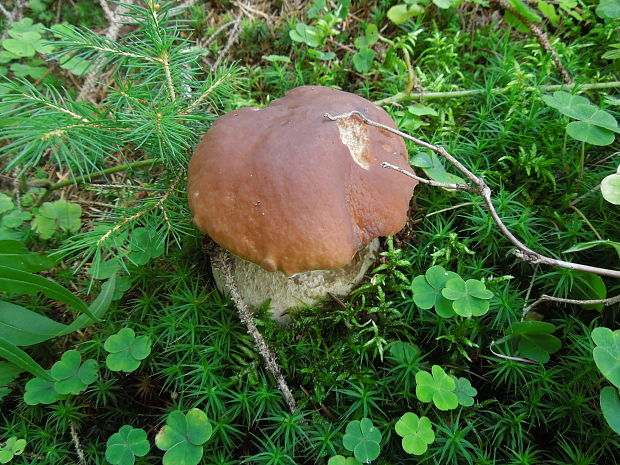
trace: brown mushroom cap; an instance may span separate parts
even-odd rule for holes
[[[337,269],[349,263],[358,249],[374,238],[396,234],[406,223],[408,206],[416,181],[392,170],[381,168],[381,162],[386,161],[410,171],[404,139],[381,129],[366,125],[355,116],[336,122],[323,117],[324,112],[336,115],[356,110],[373,120],[395,128],[394,122],[385,111],[360,96],[321,86],[305,86],[294,89],[264,108],[248,107],[229,112],[216,120],[197,148],[190,162],[188,196],[196,225],[216,242],[233,253],[270,271],[280,270],[288,275],[311,270]]]

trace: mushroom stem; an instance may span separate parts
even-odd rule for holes
[[[216,246],[212,256],[212,264],[220,272],[226,286],[237,309],[240,319],[246,327],[248,332],[253,338],[255,345],[263,359],[268,370],[274,377],[279,388],[283,394],[290,411],[294,413],[296,409],[296,403],[291,391],[281,371],[275,355],[269,348],[265,340],[255,324],[252,311],[243,299],[238,289],[232,274],[232,262],[231,255],[223,248]]]

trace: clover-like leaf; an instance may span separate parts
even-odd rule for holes
[[[318,29],[312,26],[309,26],[303,23],[297,23],[294,29],[289,30],[289,35],[292,40],[303,43],[311,47],[316,47],[320,45],[322,41],[321,36]]]
[[[0,400],[8,394],[11,390],[11,384],[24,370],[16,365],[9,362],[0,362]]]
[[[365,73],[369,72],[372,68],[373,61],[375,57],[375,52],[369,48],[363,46],[358,52],[353,55],[352,60],[353,64],[357,72]]]
[[[0,213],[4,213],[9,211],[15,208],[15,206],[11,198],[5,194],[4,193],[0,193]]]
[[[550,354],[557,352],[561,347],[561,341],[556,337],[551,334],[557,329],[553,324],[539,321],[525,321],[512,323],[505,331],[505,334],[509,336],[507,339],[517,352],[519,356],[534,360],[540,363],[546,363],[550,358]]]
[[[419,15],[424,12],[424,8],[422,5],[415,3],[409,4],[398,4],[391,7],[387,12],[387,16],[394,24],[398,25],[403,23],[411,18]]]
[[[411,163],[414,166],[422,168],[429,178],[439,182],[450,183],[465,183],[465,179],[447,172],[443,165],[439,156],[432,152],[423,151],[418,153],[412,158]]]
[[[442,295],[447,299],[453,302],[453,309],[457,314],[465,317],[478,316],[484,315],[489,310],[489,304],[488,300],[493,297],[493,293],[485,288],[487,287],[480,280],[470,279],[466,281],[459,277],[455,277],[447,281],[445,287],[442,291]]]
[[[131,252],[128,255],[128,259],[132,262],[138,265],[146,264],[148,261],[161,255],[165,250],[164,242],[162,236],[153,230],[145,228],[135,228],[131,235],[130,242],[130,248]]]
[[[380,444],[382,437],[381,433],[373,424],[369,418],[362,418],[361,421],[355,420],[348,423],[343,438],[343,444],[346,449],[354,453],[356,459],[363,463],[368,463],[377,458],[380,453]]]
[[[615,138],[614,133],[604,128],[586,121],[573,121],[568,124],[566,128],[567,134],[576,140],[590,144],[600,146],[605,146],[613,143]]]
[[[120,428],[118,432],[111,435],[107,442],[107,447],[105,453],[105,457],[107,461],[114,465],[133,465],[135,462],[135,457],[141,457],[147,454],[151,447],[146,433],[143,429],[135,428],[129,425],[125,425]]]
[[[51,375],[56,381],[54,384],[55,390],[60,394],[78,394],[84,390],[90,384],[96,380],[98,372],[98,363],[93,359],[86,360],[83,364],[81,361],[81,354],[75,350],[69,350],[62,355],[61,360],[55,363],[51,369]]]
[[[613,384],[620,389],[620,330],[612,331],[610,328],[600,327],[594,329],[591,334],[592,339],[596,345],[593,352],[594,359],[597,366],[603,375]]]
[[[432,266],[426,271],[425,275],[416,276],[412,281],[411,287],[413,299],[417,306],[423,309],[428,309],[435,307],[436,312],[442,317],[447,318],[454,316],[455,313],[452,307],[452,302],[447,299],[442,295],[442,291],[448,281],[451,279],[460,277],[456,273],[446,270],[440,266]]]
[[[49,404],[53,403],[62,398],[62,397],[55,389],[55,383],[52,381],[48,381],[41,378],[34,378],[25,383],[24,402],[28,405]]]
[[[48,239],[59,229],[65,232],[77,232],[81,226],[81,219],[82,210],[80,205],[69,202],[65,200],[58,200],[54,202],[46,202],[41,206],[32,223],[33,230],[38,233],[42,239]]]
[[[4,464],[8,463],[16,456],[22,454],[27,444],[26,439],[19,439],[15,436],[13,436],[8,439],[5,442],[0,448],[0,464]]]
[[[458,398],[458,402],[460,405],[468,407],[473,405],[474,401],[473,397],[474,398],[477,394],[477,390],[473,387],[468,379],[462,377],[458,378],[453,376],[456,386],[454,392]]]
[[[574,108],[578,105],[587,105],[594,106],[587,98],[577,95],[573,95],[564,91],[557,91],[550,95],[546,95],[542,97],[544,102],[548,105],[556,109],[565,115],[575,119],[580,119],[578,114]]]
[[[617,388],[610,386],[606,386],[601,390],[600,397],[600,404],[603,415],[611,428],[618,434],[620,434],[620,393]]]
[[[332,457],[328,460],[327,465],[361,465],[359,461],[356,458],[352,457],[345,457],[341,455],[337,455]]]
[[[112,335],[107,338],[104,344],[104,349],[110,353],[106,359],[106,364],[109,369],[113,371],[134,372],[139,366],[141,361],[147,357],[151,351],[151,339],[145,335],[136,337],[135,332],[130,328],[123,328],[116,334]]]
[[[432,374],[425,371],[416,372],[416,395],[419,400],[423,402],[433,402],[438,409],[443,410],[451,410],[457,408],[458,404],[458,398],[455,392],[456,384],[454,380],[450,375],[446,374],[442,367],[437,365],[433,365],[431,370]]]
[[[421,455],[428,449],[428,445],[432,443],[435,439],[435,435],[433,430],[431,421],[426,416],[420,417],[408,411],[398,420],[395,426],[395,430],[398,435],[402,437],[402,447],[407,453],[415,455]]]
[[[615,19],[620,18],[620,0],[601,0],[595,11],[598,16],[602,18],[611,19]]]
[[[168,415],[166,424],[158,433],[155,440],[155,443],[159,449],[166,451],[163,458],[163,465],[195,465],[199,463],[203,454],[203,444],[211,437],[212,431],[212,427],[208,420],[207,416],[201,409],[193,408],[186,415],[179,411],[174,411]]]
[[[601,192],[604,199],[611,203],[615,205],[620,205],[620,166],[618,166],[617,173],[606,176],[601,182]]]

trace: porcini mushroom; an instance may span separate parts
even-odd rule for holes
[[[409,203],[416,181],[380,166],[383,160],[410,171],[407,153],[403,139],[382,129],[367,125],[355,116],[334,121],[324,118],[325,113],[336,115],[356,110],[373,120],[395,128],[394,122],[385,111],[360,96],[321,86],[305,86],[294,89],[264,108],[247,107],[229,112],[216,120],[193,154],[189,167],[188,197],[195,224],[218,244],[234,254],[233,273],[242,296],[248,304],[255,306],[270,298],[273,318],[283,319],[289,308],[309,303],[330,293],[338,295],[347,294],[361,279],[375,258],[378,248],[378,237],[392,235],[399,231],[406,222]]]

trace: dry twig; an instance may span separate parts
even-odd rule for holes
[[[117,39],[124,21],[128,20],[124,15],[128,10],[127,6],[131,6],[135,0],[125,0],[125,4],[119,4],[114,11],[111,10],[106,0],[99,0],[104,12],[110,23],[105,37],[113,42]],[[77,98],[78,101],[83,101],[92,98],[98,86],[99,73],[105,63],[105,60],[100,60],[94,64],[93,68],[89,73],[83,83]]]
[[[544,302],[552,302],[576,305],[601,305],[608,306],[612,305],[616,303],[620,303],[620,295],[604,299],[594,299],[584,300],[570,299],[557,297],[546,295],[542,295],[541,297],[531,304],[524,309],[523,314],[523,318],[527,315],[531,309]]]
[[[475,175],[441,146],[436,146],[393,128],[371,120],[358,111],[353,111],[345,114],[334,116],[327,114],[323,115],[331,120],[336,120],[355,116],[361,119],[366,124],[377,127],[400,136],[440,155],[454,166],[470,180],[472,184],[453,184],[439,183],[429,180],[421,181],[430,185],[478,193],[482,197],[493,220],[499,229],[517,249],[513,252],[520,260],[533,264],[540,263],[575,270],[589,272],[615,278],[620,278],[620,271],[596,267],[564,261],[545,256],[529,248],[524,244],[508,229],[499,216],[492,202],[491,190],[483,179]],[[409,172],[399,168],[397,171],[419,181],[423,179]],[[383,162],[382,167],[391,169],[398,168],[390,164]]]
[[[3,39],[7,38],[9,28],[12,23],[20,21],[23,17],[23,9],[26,5],[26,0],[14,0],[13,8],[10,12],[4,5],[0,3],[0,12],[7,18],[5,30],[0,38]]]
[[[70,432],[79,461],[79,464],[82,465],[86,463],[85,455],[82,446],[81,446],[77,432],[73,423],[71,423],[70,426]]]
[[[510,12],[522,22],[530,31],[534,35],[542,49],[549,53],[553,62],[554,62],[563,79],[566,84],[572,84],[572,79],[565,68],[556,51],[553,49],[545,31],[544,31],[531,21],[524,17],[506,0],[498,0],[498,4],[505,10]]]
[[[265,340],[256,325],[253,319],[253,312],[242,298],[234,280],[232,273],[232,267],[230,254],[223,248],[216,246],[212,254],[212,264],[221,274],[232,299],[237,309],[240,319],[246,327],[248,332],[253,338],[255,345],[263,359],[268,370],[274,377],[279,388],[283,394],[287,404],[292,414],[296,409],[296,403],[289,387],[281,371],[275,355],[269,348]]]
[[[234,26],[230,34],[228,40],[225,46],[219,54],[218,57],[213,65],[213,68],[217,68],[225,58],[229,51],[237,40],[241,32],[241,30],[243,11],[236,17]]]

